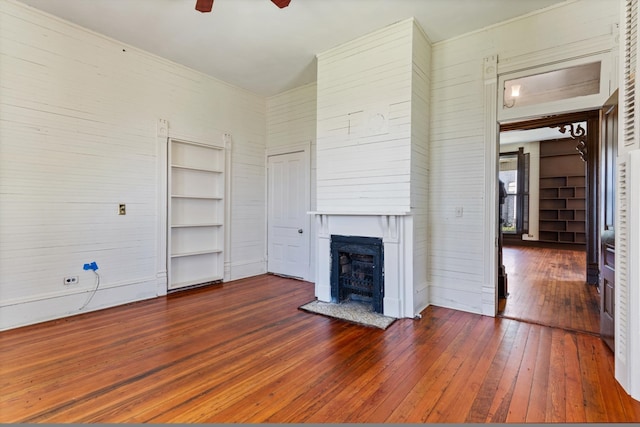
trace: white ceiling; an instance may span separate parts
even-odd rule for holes
[[[566,0],[292,0],[288,7],[280,9],[269,0],[215,0],[212,13],[200,13],[195,10],[195,0],[19,0],[24,3],[120,41],[200,71],[263,96],[269,96],[316,80],[315,55],[340,44],[404,19],[414,16],[433,43],[485,27],[539,9],[563,2]]]

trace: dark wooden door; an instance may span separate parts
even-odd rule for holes
[[[608,100],[603,107],[601,119],[602,127],[602,135],[600,155],[600,222],[601,226],[600,237],[601,242],[600,253],[600,280],[599,287],[601,300],[600,315],[600,330],[601,338],[614,351],[615,290],[615,231],[614,227],[616,186],[616,166],[618,129],[618,90]]]

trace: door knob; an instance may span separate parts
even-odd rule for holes
[[[298,229],[298,233],[301,234],[303,233],[303,229]]]

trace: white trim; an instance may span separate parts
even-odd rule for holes
[[[32,295],[0,301],[0,308],[4,308],[31,303],[36,303],[56,298],[61,298],[79,295],[85,295],[94,292],[94,286],[92,283],[91,286],[80,289],[69,289],[52,291],[35,295]],[[101,283],[96,293],[100,292],[102,290],[132,286],[142,284],[155,282],[156,277],[152,276],[147,277],[142,277],[124,281],[114,282],[106,284]],[[91,280],[93,280],[94,275],[91,272]]]
[[[485,125],[484,129],[485,151],[485,221],[483,229],[484,258],[483,263],[484,267],[482,297],[482,314],[489,316],[496,316],[498,308],[498,277],[497,258],[498,246],[497,242],[498,234],[498,184],[499,139],[498,138],[499,128],[497,120],[498,90],[497,61],[497,54],[484,58],[484,111]]]
[[[224,134],[220,134],[213,138],[201,139],[200,140],[196,138],[183,136],[177,136],[172,132],[170,132],[168,139],[176,142],[210,148],[217,148],[224,149],[225,147]],[[216,138],[220,140],[221,141],[216,141]]]
[[[627,172],[627,238],[628,246],[626,254],[620,254],[621,257],[627,256],[626,263],[628,271],[627,277],[628,299],[628,315],[626,331],[627,350],[626,359],[626,372],[619,373],[629,379],[623,383],[627,392],[636,400],[640,400],[640,357],[637,356],[640,352],[640,150],[628,151],[626,168]],[[614,322],[619,323],[621,319],[617,315]]]
[[[230,281],[232,276],[231,249],[231,239],[232,197],[232,154],[233,144],[232,135],[229,133],[225,133],[223,137],[225,150],[225,183],[224,181],[225,191],[224,210],[225,214],[224,221],[224,257],[223,278],[223,282]]]
[[[157,156],[156,160],[157,186],[157,190],[156,195],[157,199],[156,248],[156,280],[157,296],[166,295],[168,287],[167,247],[168,225],[167,209],[168,177],[168,144],[169,122],[165,119],[160,118],[157,122],[156,133]]]

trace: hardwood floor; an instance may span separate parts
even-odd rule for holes
[[[508,297],[501,302],[505,309],[499,314],[505,317],[573,330],[599,334],[599,311],[600,297],[595,286],[586,284],[586,257],[584,251],[517,246],[504,246],[503,251],[503,258],[508,280]]]
[[[640,421],[640,403],[631,399],[614,380],[612,355],[599,337],[502,318],[494,318],[437,307],[426,308],[421,319],[399,319],[384,331],[301,311],[297,307],[313,299],[313,284],[270,275],[264,275],[31,326],[0,333],[0,421],[4,423],[78,422],[83,423],[193,423],[412,422],[617,422]]]

